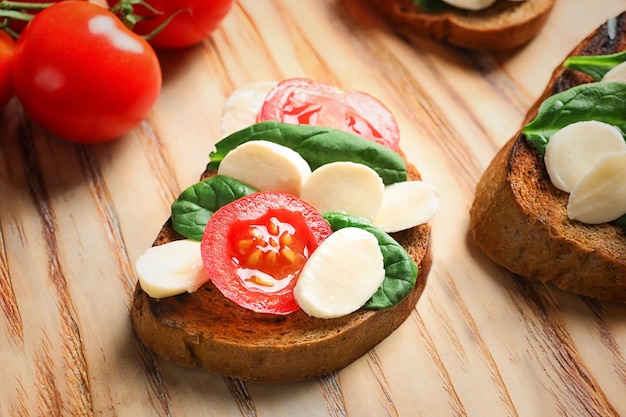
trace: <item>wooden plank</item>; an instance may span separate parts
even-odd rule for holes
[[[0,416],[70,415],[119,416],[347,416],[592,416],[626,415],[626,331],[623,306],[585,299],[539,283],[514,277],[492,263],[473,245],[468,234],[468,212],[476,182],[496,151],[518,130],[526,112],[543,89],[555,65],[594,28],[626,9],[625,0],[605,0],[590,7],[588,0],[559,1],[543,30],[533,42],[517,51],[498,53],[464,51],[415,36],[400,36],[360,0],[239,0],[219,29],[202,44],[183,51],[159,51],[164,77],[163,91],[153,111],[143,123],[119,141],[95,146],[79,146],[60,140],[31,122],[14,99],[0,115],[0,392]],[[128,318],[134,279],[134,260],[149,246],[169,214],[169,204],[181,190],[196,181],[215,142],[220,139],[220,114],[226,98],[235,88],[252,81],[275,80],[301,75],[375,95],[393,111],[400,125],[403,151],[441,191],[442,205],[433,222],[434,263],[427,288],[414,313],[394,334],[346,369],[315,380],[279,386],[245,383],[197,369],[186,369],[170,364],[145,350],[134,335]]]

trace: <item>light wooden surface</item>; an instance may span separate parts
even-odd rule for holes
[[[201,45],[188,50],[160,53],[164,74],[164,90],[153,112],[141,126],[119,141],[99,146],[76,146],[52,136],[30,122],[14,100],[0,115],[0,416],[270,416],[626,416],[626,306],[589,300],[513,276],[491,263],[473,244],[468,234],[468,213],[476,181],[495,153],[518,129],[526,111],[542,91],[553,69],[574,46],[602,22],[626,9],[626,0],[558,0],[550,19],[536,40],[517,52],[493,54],[463,51],[416,37],[400,38],[359,0],[239,0],[219,30]],[[129,308],[134,282],[134,261],[153,241],[176,195],[198,178],[219,135],[220,114],[226,97],[233,89],[251,81],[275,80],[300,75],[376,95],[395,113],[402,132],[402,148],[427,179],[440,187],[443,205],[433,222],[434,265],[424,294],[408,321],[367,355],[339,373],[308,382],[279,386],[248,384],[195,369],[185,369],[163,362],[142,348],[129,324]]]

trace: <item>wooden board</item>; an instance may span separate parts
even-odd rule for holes
[[[578,42],[604,21],[626,9],[625,0],[559,0],[545,28],[532,43],[517,51],[497,54],[464,51],[416,37],[400,37],[359,0],[239,0],[214,36],[195,48],[160,53],[165,82],[158,102],[146,121],[121,140],[97,146],[78,146],[59,139],[31,122],[14,99],[0,115],[0,416],[346,416],[626,416],[626,306],[585,299],[512,275],[491,263],[473,244],[468,234],[468,212],[477,180],[495,153],[519,128],[526,111],[541,92],[553,69]],[[350,89],[364,90],[380,98],[396,114],[402,136],[402,146],[411,161],[441,190],[442,206],[433,223],[434,264],[425,293],[408,321],[376,348],[343,371],[316,380],[279,386],[244,383],[200,370],[179,368],[148,353],[134,335],[128,318],[131,293],[135,282],[134,261],[152,242],[179,192],[197,180],[219,135],[220,114],[226,97],[237,87],[252,81],[274,80],[303,75]]]

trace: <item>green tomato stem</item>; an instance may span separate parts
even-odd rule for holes
[[[26,2],[1,0],[0,3],[0,30],[3,30],[16,40],[20,34],[17,33],[9,27],[11,21],[18,20],[28,22],[34,18],[34,15],[26,12],[27,10],[36,11],[42,10],[54,4],[49,2],[45,3],[30,3]]]
[[[33,3],[14,1],[2,0],[0,3],[0,9],[5,10],[13,11],[26,10],[42,10],[54,4],[50,2],[44,3]]]
[[[8,25],[10,20],[17,20],[30,21],[35,16],[28,13],[15,10],[6,10],[0,9],[0,16],[4,21],[3,25]]]
[[[137,23],[141,21],[150,19],[151,17],[142,16],[135,14],[134,7],[136,4],[144,7],[152,13],[156,15],[162,15],[163,11],[157,9],[144,0],[120,0],[117,4],[110,9],[110,11],[120,18],[126,27],[132,30]],[[193,13],[189,8],[182,8],[173,13],[162,23],[149,33],[142,36],[144,39],[149,40],[159,33],[177,16],[182,13]]]

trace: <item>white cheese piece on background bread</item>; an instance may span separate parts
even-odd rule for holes
[[[467,10],[471,10],[475,11],[484,9],[492,5],[496,0],[442,0],[446,3],[452,6],[462,9]]]
[[[581,178],[587,174],[599,161],[610,153],[626,150],[626,143],[619,129],[611,125],[602,122],[590,120],[573,123],[561,129],[552,136],[547,144],[544,159],[548,173],[553,184],[558,188],[566,192],[571,192]]]
[[[606,82],[626,82],[626,62],[622,62],[622,63],[617,65],[604,74],[601,81]]]
[[[580,180],[570,195],[567,208],[568,215],[571,219],[590,224],[598,224],[612,221],[626,213],[626,151],[609,154],[603,159],[586,175]]]

